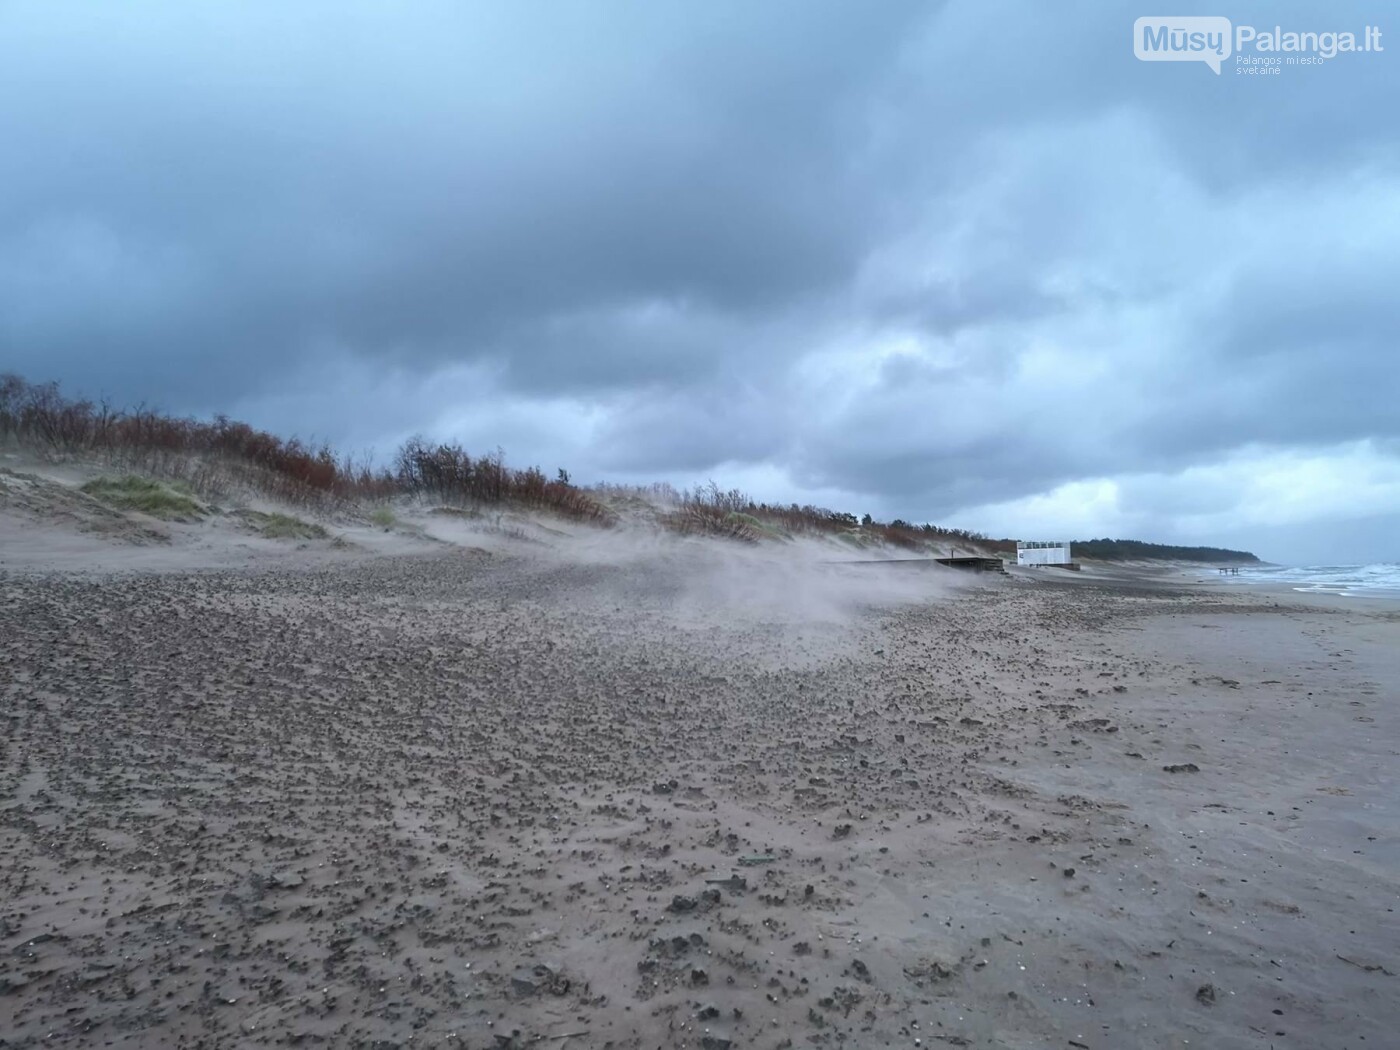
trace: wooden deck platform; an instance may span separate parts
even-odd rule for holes
[[[991,557],[957,556],[959,557],[926,558],[872,559],[832,562],[828,564],[916,568],[914,567],[930,568],[936,565],[971,571],[996,572],[1005,573],[1005,567],[1001,558]]]
[[[940,564],[955,568],[973,571],[981,571],[1005,573],[1005,567],[1002,558],[988,557],[959,556],[932,559]]]

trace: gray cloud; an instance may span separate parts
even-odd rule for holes
[[[843,495],[890,515],[947,519],[1089,478],[1152,476],[1222,463],[1248,449],[1321,449],[1369,437],[1382,450],[1397,438],[1394,284],[1400,270],[1400,116],[1376,101],[1395,94],[1391,54],[1344,57],[1267,81],[1134,60],[1128,36],[1136,8],[955,2],[935,4],[602,5],[563,10],[554,5],[152,5],[141,14],[56,3],[8,4],[0,17],[0,366],[93,392],[195,412],[238,409],[262,424],[364,446],[389,444],[411,430],[438,430],[593,474],[693,478],[724,470],[785,476],[791,494]],[[1313,29],[1384,24],[1387,11],[1263,3],[1234,5],[1230,18]],[[1171,532],[1197,511],[1195,498],[1163,506],[1129,483],[1151,527]]]

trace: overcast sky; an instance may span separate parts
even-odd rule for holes
[[[1274,560],[1309,563],[1400,560],[1400,19],[1393,5],[1222,3],[1213,10],[1239,23],[1299,30],[1394,30],[1393,47],[1262,77],[1134,58],[1131,26],[1149,7],[1119,4],[769,0],[645,2],[67,4],[0,1],[0,369],[181,413],[225,412],[281,432],[386,452],[413,431],[593,480],[715,480],[753,495],[1033,538],[1116,536],[1246,547]]]

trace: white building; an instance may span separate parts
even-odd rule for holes
[[[1017,566],[1064,565],[1071,564],[1070,543],[1063,541],[1017,541]]]

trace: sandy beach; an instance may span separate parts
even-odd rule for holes
[[[0,707],[4,720],[0,801],[0,1044],[8,1046],[675,1047],[1323,1048],[1395,1047],[1400,1015],[1400,813],[1395,780],[1400,739],[1400,610],[1393,604],[1219,586],[1186,572],[968,576],[946,569],[860,570],[679,541],[561,554],[526,544],[436,545],[400,554],[325,551],[217,565],[78,557],[71,542],[52,565],[16,541],[0,571]]]

